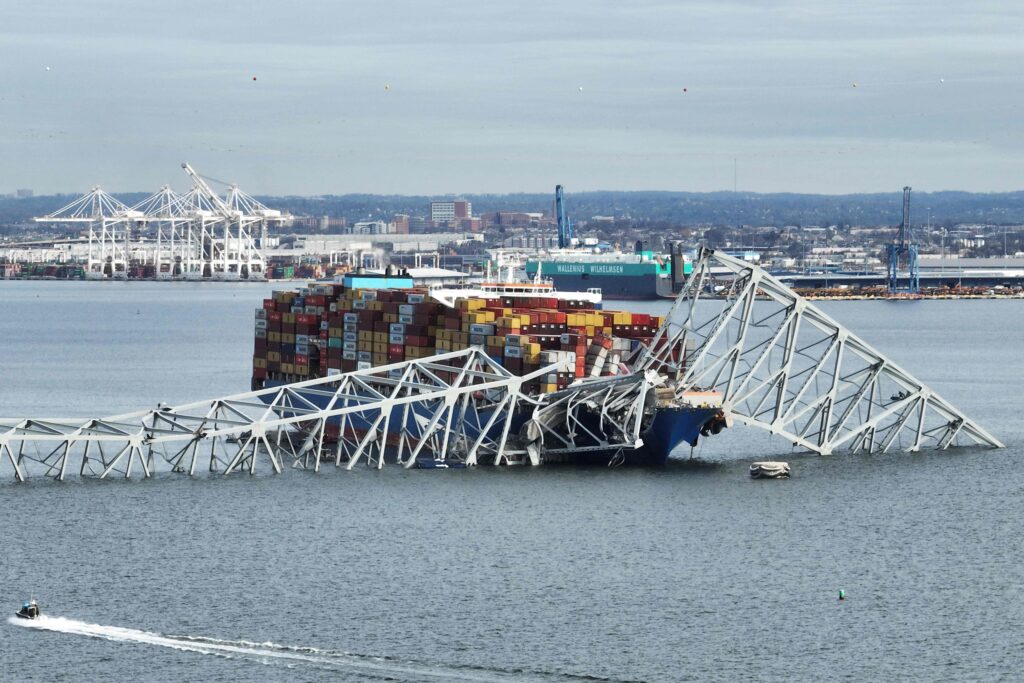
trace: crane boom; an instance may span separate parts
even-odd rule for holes
[[[563,192],[563,187],[560,185],[556,185],[556,195],[555,199],[556,205],[556,213],[558,233],[558,243],[560,248],[570,248],[574,237],[571,224],[569,220],[565,214]]]
[[[232,209],[202,178],[187,162],[183,162],[181,166],[190,177],[197,188],[206,196],[222,215],[229,218],[237,216],[238,212]]]

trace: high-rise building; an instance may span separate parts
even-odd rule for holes
[[[472,217],[472,208],[471,203],[465,200],[455,200],[453,201],[435,201],[430,203],[431,220],[436,223],[443,223]]]

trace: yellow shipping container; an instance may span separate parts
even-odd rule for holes
[[[358,341],[363,342],[372,342],[374,333],[371,331],[362,330],[358,332]]]
[[[254,368],[266,368],[267,359],[256,357],[258,358],[254,358]]]
[[[386,365],[388,364],[387,353],[374,353],[372,357],[372,362],[374,366]]]
[[[281,333],[281,344],[295,344],[295,335],[291,333]]]
[[[282,324],[295,324],[295,313],[288,313],[282,313]]]
[[[280,362],[281,358],[281,353],[274,351],[269,351],[267,354],[267,360],[274,362]]]
[[[387,332],[373,332],[373,341],[376,343],[383,343],[386,345],[388,342],[388,338],[389,336]]]
[[[457,309],[461,311],[475,311],[485,307],[485,301],[481,299],[461,299],[457,301]]]
[[[388,344],[385,342],[374,341],[372,350],[376,354],[387,354],[388,350]]]
[[[393,323],[397,323],[399,322],[398,318],[398,314],[392,313],[384,313],[382,318],[384,322]]]
[[[268,342],[275,343],[280,343],[281,339],[281,332],[268,332],[267,336]]]
[[[288,374],[294,374],[294,366],[289,363],[281,363],[281,372]]]

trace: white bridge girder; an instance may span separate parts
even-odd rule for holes
[[[20,482],[33,474],[62,479],[70,472],[85,476],[148,476],[161,469],[193,475],[201,465],[211,472],[255,471],[260,460],[278,474],[287,466],[318,471],[323,460],[348,469],[361,465],[382,469],[386,461],[405,467],[415,466],[419,457],[468,467],[479,464],[541,464],[545,437],[523,439],[511,429],[530,420],[550,427],[546,397],[529,397],[522,392],[523,383],[560,369],[556,364],[520,377],[511,374],[476,346],[465,350],[210,400],[97,419],[0,419],[0,472],[9,469]],[[567,423],[579,423],[576,413],[596,411],[609,431],[603,442],[604,448],[637,448],[642,401],[652,383],[643,373],[627,378],[605,378],[587,383],[582,399],[567,408],[558,397],[555,408]],[[578,430],[576,435],[560,436],[555,449],[595,446],[590,433]]]
[[[756,265],[704,248],[692,274],[651,345],[637,361],[636,368],[651,369],[675,378],[677,394],[697,388],[722,391],[727,418],[778,434],[799,447],[823,455],[838,451],[881,452],[897,449],[914,452],[926,448],[946,449],[954,445],[1003,446],[998,440],[915,377]]]

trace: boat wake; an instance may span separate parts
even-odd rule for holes
[[[283,645],[271,642],[258,643],[244,640],[223,640],[197,636],[169,635],[129,628],[96,624],[62,617],[44,615],[30,620],[9,617],[8,623],[23,627],[95,638],[116,642],[141,644],[228,658],[246,659],[267,664],[276,664],[292,667],[302,666],[325,670],[354,673],[358,672],[369,678],[392,680],[403,675],[420,679],[428,679],[489,682],[494,681],[603,681],[611,679],[539,671],[494,669],[468,666],[452,666],[306,647]]]

